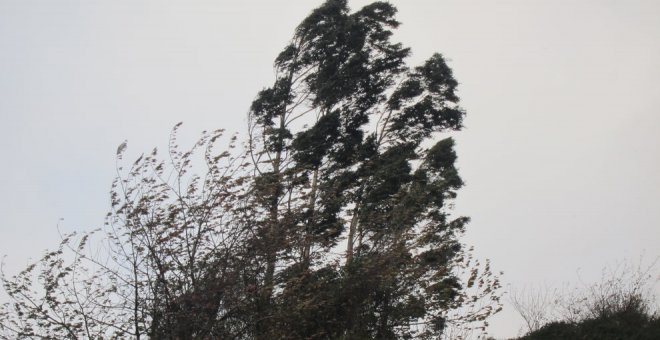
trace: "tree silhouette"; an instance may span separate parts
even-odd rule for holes
[[[410,67],[404,62],[411,50],[391,41],[396,9],[388,3],[376,2],[351,13],[344,0],[329,0],[312,12],[297,28],[289,45],[275,58],[275,83],[259,92],[250,108],[248,139],[242,152],[233,136],[225,150],[215,152],[223,132],[205,133],[192,150],[181,152],[177,146],[175,126],[165,162],[155,152],[139,159],[125,172],[120,166],[112,192],[112,209],[102,237],[85,235],[77,246],[66,236],[59,251],[47,254],[40,262],[40,274],[33,265],[13,278],[2,277],[11,300],[0,317],[6,337],[86,338],[124,336],[170,339],[216,338],[251,339],[350,339],[441,338],[449,328],[484,329],[486,319],[499,310],[499,282],[487,262],[481,266],[459,240],[469,218],[450,216],[451,202],[463,183],[455,166],[454,142],[446,133],[461,129],[464,112],[458,105],[455,80],[442,55],[436,53],[420,66]],[[198,176],[190,169],[202,159],[208,171]],[[101,246],[91,246],[89,239],[99,240]],[[125,144],[117,151],[120,162]]]

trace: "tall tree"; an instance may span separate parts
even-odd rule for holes
[[[299,312],[299,323],[316,325],[306,334],[298,334],[293,337],[307,337],[338,329],[341,336],[386,338],[415,333],[407,325],[414,323],[432,324],[436,333],[443,327],[447,310],[463,288],[451,271],[462,252],[458,238],[468,218],[450,219],[447,204],[463,184],[454,166],[453,140],[446,138],[429,147],[434,135],[461,129],[464,112],[458,107],[457,84],[443,57],[436,53],[421,66],[410,68],[404,63],[410,49],[391,41],[392,30],[400,24],[393,18],[397,10],[388,3],[376,2],[350,14],[346,1],[331,0],[316,9],[297,28],[291,43],[275,60],[276,78],[274,84],[260,92],[251,107],[251,153],[258,174],[257,187],[264,211],[260,224],[260,240],[265,246],[262,310],[266,315],[263,328],[283,334],[296,334],[296,329],[278,330],[273,325],[287,325],[288,315],[277,315],[280,310],[296,310],[292,306],[308,306],[309,310]],[[330,315],[322,318],[331,324],[313,329],[320,324],[317,307],[328,307],[313,294],[321,289],[338,294],[326,312],[342,314],[341,321]],[[341,257],[327,256],[337,251],[341,243],[346,245]],[[281,288],[283,295],[273,296]]]

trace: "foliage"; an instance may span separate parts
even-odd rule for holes
[[[656,266],[657,261],[645,267],[640,264],[636,266],[624,262],[612,268],[605,268],[600,282],[562,291],[545,289],[524,295],[516,294],[511,298],[514,307],[525,320],[529,328],[527,334],[519,339],[656,339],[660,333],[660,316],[654,302],[653,288],[656,282],[651,274]]]
[[[83,235],[79,244],[67,235],[58,251],[49,254],[14,278],[2,277],[11,300],[0,317],[7,338],[36,337],[54,338],[145,337],[163,339],[223,338],[238,339],[393,339],[459,337],[485,328],[487,318],[499,311],[499,281],[487,262],[480,264],[459,240],[469,218],[450,216],[451,203],[463,183],[457,172],[453,138],[440,135],[461,129],[464,112],[458,105],[457,83],[443,57],[436,53],[420,66],[409,68],[404,61],[411,51],[389,40],[398,24],[393,5],[377,1],[351,14],[344,0],[331,0],[314,10],[297,28],[292,41],[275,60],[276,78],[273,85],[260,91],[249,109],[249,136],[243,152],[236,147],[236,136],[229,138],[227,148],[216,152],[223,131],[204,134],[191,151],[179,151],[174,128],[166,161],[155,151],[138,159],[127,171],[120,166],[111,192],[112,209],[100,233]],[[207,167],[202,176],[190,171],[200,162]],[[117,150],[120,164],[125,147]]]
[[[64,339],[110,337],[194,338],[201,334],[223,334],[214,328],[217,317],[229,317],[241,302],[232,290],[240,274],[239,259],[248,250],[241,248],[245,230],[240,222],[242,194],[246,186],[240,172],[245,166],[241,157],[233,157],[226,151],[217,153],[213,150],[223,132],[204,134],[191,151],[182,153],[175,146],[177,125],[173,132],[167,161],[159,160],[157,151],[141,157],[125,170],[121,165],[125,144],[118,148],[117,177],[112,186],[111,195],[112,209],[103,228],[76,238],[74,234],[65,236],[58,250],[47,254],[13,278],[3,277],[4,288],[13,302],[5,305],[1,328],[5,331],[5,339],[42,337]],[[208,167],[205,176],[187,175],[193,161],[194,150],[204,148],[203,159]],[[235,147],[235,136],[229,140],[229,150]]]
[[[568,339],[619,340],[635,339],[638,340],[650,340],[657,339],[660,334],[660,318],[656,315],[651,315],[636,306],[630,306],[630,309],[614,311],[605,315],[586,319],[576,323],[563,321],[557,321],[549,323],[521,338],[521,340]]]

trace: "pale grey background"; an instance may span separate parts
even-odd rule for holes
[[[467,184],[456,204],[457,212],[473,217],[465,240],[476,247],[478,256],[491,258],[495,269],[505,271],[504,282],[519,286],[576,281],[578,268],[584,281],[597,278],[602,267],[625,258],[636,259],[643,254],[649,261],[660,255],[660,37],[660,1],[552,0],[482,1],[396,0],[402,26],[395,37],[413,49],[412,63],[419,62],[437,50],[447,56],[460,84],[460,94],[468,114],[465,131],[457,135],[460,170]],[[257,91],[272,82],[272,60],[290,37],[295,25],[322,1],[297,0],[275,1],[135,1],[0,0],[0,224],[0,254],[7,254],[5,270],[11,273],[58,240],[56,225],[66,231],[100,226],[109,205],[109,187],[114,174],[116,145],[129,140],[129,158],[166,143],[170,129],[177,121],[185,121],[180,141],[191,141],[201,130],[223,127],[231,131],[244,131],[246,110]],[[492,321],[491,333],[498,337],[515,336],[522,324],[510,308]],[[355,9],[369,1],[350,1]]]

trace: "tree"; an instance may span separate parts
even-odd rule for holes
[[[458,106],[457,83],[442,55],[436,54],[416,68],[404,63],[411,50],[391,41],[392,30],[398,26],[393,5],[379,1],[351,13],[345,0],[329,0],[311,13],[298,27],[290,43],[275,60],[276,80],[258,93],[249,112],[249,131],[245,151],[237,151],[234,136],[225,152],[213,153],[222,133],[205,134],[192,150],[182,153],[176,145],[176,126],[170,142],[169,166],[154,153],[138,159],[123,177],[120,173],[112,191],[113,205],[105,231],[105,257],[87,255],[89,235],[76,247],[67,236],[60,250],[44,257],[39,278],[47,297],[41,300],[30,279],[34,266],[12,279],[3,278],[12,301],[0,318],[9,334],[23,336],[72,337],[124,336],[179,339],[189,338],[286,339],[440,338],[446,329],[484,327],[486,318],[499,311],[499,282],[488,264],[479,265],[459,240],[469,218],[451,216],[449,207],[463,183],[455,166],[454,140],[441,134],[461,130],[464,111]],[[207,171],[202,177],[191,174],[196,149],[202,149]],[[73,264],[65,267],[67,248],[73,255]]]
[[[0,319],[1,339],[23,338],[74,339],[117,338],[191,339],[209,337],[231,338],[240,332],[233,322],[219,323],[220,319],[233,320],[246,295],[238,292],[243,258],[246,250],[242,241],[246,238],[241,203],[244,199],[243,157],[232,156],[229,151],[235,147],[236,137],[229,138],[227,151],[214,152],[221,139],[222,131],[204,134],[191,150],[182,153],[176,145],[177,124],[173,131],[166,159],[161,160],[156,150],[140,157],[127,169],[121,164],[126,145],[122,143],[117,152],[117,176],[111,188],[111,207],[104,228],[80,235],[65,235],[57,251],[50,252],[13,278],[2,277],[4,288],[12,302],[5,304]],[[203,149],[201,160],[207,167],[205,174],[200,176],[189,173],[198,149]]]
[[[273,85],[260,92],[251,108],[250,153],[255,164],[262,204],[261,239],[270,246],[264,248],[263,307],[272,305],[275,288],[291,286],[291,281],[315,286],[307,280],[318,270],[327,270],[345,284],[344,299],[339,304],[349,312],[341,327],[327,325],[327,329],[344,329],[346,337],[391,337],[411,331],[405,325],[418,318],[441,329],[444,324],[444,312],[459,290],[461,284],[450,274],[452,262],[462,251],[458,238],[467,218],[450,219],[445,207],[462,183],[454,166],[453,139],[447,138],[425,148],[430,140],[439,133],[460,129],[464,112],[457,106],[456,83],[441,54],[434,55],[422,65],[411,69],[404,62],[410,50],[390,41],[392,28],[396,28],[395,8],[386,3],[376,2],[350,14],[345,1],[328,1],[316,10],[298,27],[290,45],[283,50],[274,63],[277,76]],[[345,238],[345,256],[342,267],[333,266],[327,254]],[[278,266],[283,277],[274,277]],[[289,287],[297,292],[305,287]]]

